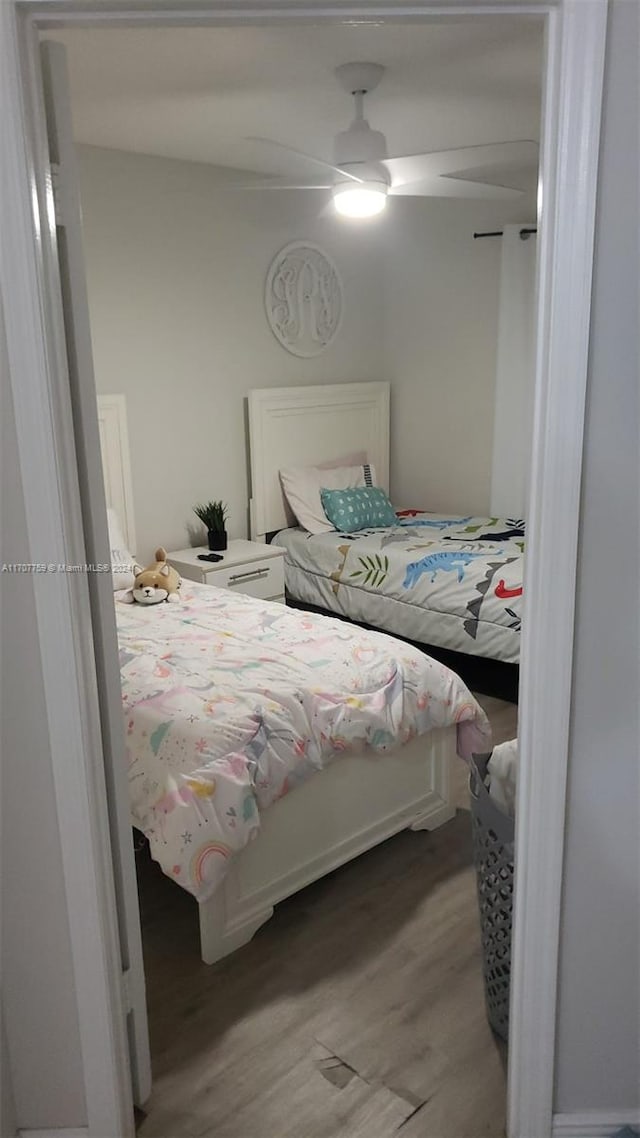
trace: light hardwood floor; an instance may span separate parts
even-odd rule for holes
[[[279,905],[274,916],[246,947],[213,967],[199,960],[196,905],[144,856],[138,858],[154,1079],[154,1090],[139,1128],[139,1138],[393,1138],[502,1138],[505,1121],[505,1052],[491,1033],[485,1017],[465,766],[460,761],[454,770],[457,817],[433,834],[405,831]],[[516,707],[482,697],[498,742],[516,735]]]

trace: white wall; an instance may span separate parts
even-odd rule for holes
[[[190,544],[186,526],[196,523],[190,507],[202,499],[223,498],[230,506],[230,536],[247,536],[248,481],[244,399],[252,387],[385,379],[380,318],[382,296],[378,230],[374,226],[365,239],[356,227],[318,216],[320,195],[221,191],[218,172],[209,166],[81,147],[80,160],[83,225],[97,388],[102,392],[124,392],[127,398],[139,559],[146,561],[159,543],[174,549]],[[263,304],[264,280],[273,255],[288,241],[304,238],[320,243],[336,259],[345,287],[344,322],[335,343],[321,355],[308,361],[285,352],[268,327]]]
[[[389,378],[392,384],[392,495],[397,503],[466,512],[488,512],[491,472],[500,254],[500,238],[473,241],[473,230],[497,229],[506,221],[524,218],[522,205],[427,199],[393,199],[384,218],[360,225],[318,215],[319,199],[314,195],[221,191],[218,171],[209,167],[81,146],[80,161],[84,232],[97,390],[127,394],[139,557],[144,562],[160,542],[173,549],[187,544],[191,505],[206,497],[222,497],[230,503],[230,534],[243,537],[247,531],[247,454],[243,400],[250,387]],[[335,258],[345,281],[345,320],[335,343],[315,360],[300,360],[283,350],[270,332],[263,310],[264,277],[273,254],[289,240],[303,237],[320,242]]]
[[[494,231],[508,221],[526,218],[523,205],[439,199],[397,199],[391,203],[385,231],[386,261],[384,315],[386,372],[392,383],[391,482],[396,503],[458,513],[489,513],[493,439],[500,256],[500,238],[473,239],[473,231]]]
[[[2,704],[0,718],[2,773],[0,862],[2,866],[1,911],[2,1008],[16,1124],[24,1128],[72,1127],[86,1124],[82,1066],[66,904],[45,707],[32,576],[26,573],[0,573],[1,609],[0,659]],[[22,488],[20,479],[2,319],[0,311],[0,375],[2,379],[1,505],[2,563],[30,563]],[[3,1108],[9,1110],[13,1104],[4,1101]]]
[[[618,1110],[640,1121],[640,778],[638,719],[639,667],[638,608],[639,592],[638,337],[639,219],[638,174],[640,152],[638,131],[639,75],[638,5],[624,0],[612,0],[606,70],[581,519],[573,698],[558,1013],[556,1109],[560,1113]]]

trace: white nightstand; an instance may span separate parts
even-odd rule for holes
[[[259,598],[285,602],[284,575],[284,548],[240,539],[229,541],[227,550],[222,553],[223,560],[214,562],[198,560],[198,554],[210,552],[206,547],[190,548],[168,553],[167,560],[182,577],[201,583],[213,585]]]

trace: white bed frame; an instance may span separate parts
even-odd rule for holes
[[[265,535],[295,524],[282,491],[279,475],[279,468],[310,465],[338,458],[357,451],[365,451],[368,459],[375,467],[377,484],[389,491],[389,432],[390,386],[387,382],[363,382],[316,386],[250,390],[248,398],[251,483],[251,530],[253,540],[264,540]]]
[[[421,737],[390,754],[353,753],[343,757],[270,807],[262,818],[258,837],[234,859],[223,884],[210,901],[199,904],[202,960],[211,964],[248,942],[259,927],[273,915],[273,905],[403,829],[431,830],[450,820],[456,813],[450,802],[449,773],[456,746],[455,728],[446,728]]]
[[[212,964],[246,943],[271,916],[276,903],[405,828],[431,830],[451,819],[456,814],[450,800],[449,765],[456,760],[456,733],[454,727],[436,730],[384,755],[362,751],[346,755],[272,806],[263,817],[257,839],[234,858],[224,882],[211,899],[199,904],[202,960]],[[363,449],[375,465],[379,482],[388,485],[389,385],[381,383],[322,388],[284,389],[250,393],[250,414],[256,415],[259,403],[270,410],[261,419],[264,428],[259,437],[265,456],[272,455],[288,440],[288,461],[308,462]],[[99,396],[102,456],[108,502],[120,515],[130,541],[133,535],[133,499],[126,442],[126,410],[124,396]],[[255,449],[252,453],[253,486],[262,486],[264,493],[254,497],[253,518],[265,533],[287,524],[277,471],[282,463],[272,467],[276,481],[257,483],[254,471]],[[317,446],[309,448],[309,427],[324,407],[331,446],[324,431],[316,434]],[[297,416],[298,436],[306,440],[301,451],[291,445],[292,416]],[[304,399],[296,403],[296,393],[304,391]],[[339,425],[334,413],[340,407]]]
[[[99,394],[97,398],[99,430],[105,493],[107,507],[115,510],[130,553],[136,554],[135,518],[131,474],[126,403],[126,398],[123,394],[109,395]]]

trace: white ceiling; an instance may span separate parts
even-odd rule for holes
[[[365,112],[372,126],[386,133],[390,156],[489,142],[539,138],[542,43],[542,21],[501,16],[463,19],[448,23],[331,25],[274,27],[78,29],[46,34],[67,45],[76,141],[100,146],[291,177],[309,177],[309,166],[246,139],[246,135],[264,135],[331,161],[333,134],[347,127],[353,114],[350,97],[341,89],[331,71],[341,62],[370,59],[388,68],[379,87],[366,98]]]

